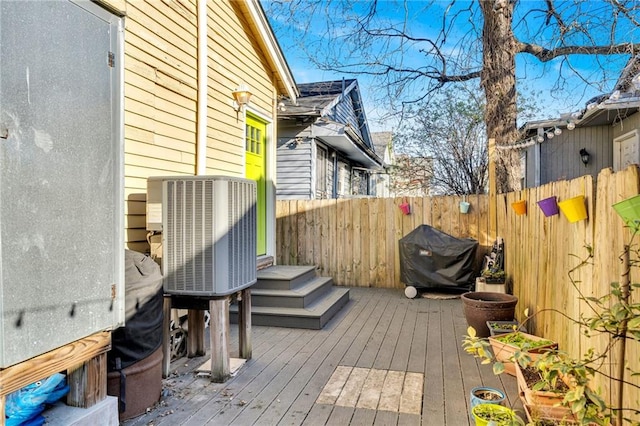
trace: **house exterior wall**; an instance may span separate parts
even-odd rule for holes
[[[527,149],[525,187],[536,187],[535,174],[535,150],[539,148],[540,156],[540,185],[559,180],[566,180],[589,174],[595,177],[602,168],[611,167],[613,159],[612,151],[613,129],[609,124],[600,126],[580,127],[570,131],[565,129],[561,135],[557,135],[552,139],[546,139],[543,143],[534,145]],[[590,162],[585,166],[581,161],[579,153],[583,147],[591,154]]]
[[[276,190],[276,195],[278,199],[312,199],[313,190],[312,187],[312,164],[313,160],[312,139],[308,128],[301,127],[295,125],[285,126],[281,125],[278,130],[277,149],[277,170],[278,172]]]
[[[125,15],[125,114],[125,208],[126,222],[125,245],[130,249],[143,252],[149,251],[145,221],[147,178],[151,176],[196,174],[197,78],[197,47],[198,43],[197,12],[197,1],[155,2],[108,0],[101,3]],[[247,84],[253,94],[248,109],[270,123],[275,116],[275,71],[271,68],[250,24],[243,2],[219,0],[207,3],[208,41],[208,75],[206,173],[243,177],[245,172],[244,138],[245,134],[244,112],[236,113],[232,103],[232,91],[241,83]],[[275,233],[275,170],[267,170],[269,199],[267,208],[268,236]],[[275,157],[275,125],[269,125],[267,139],[267,157]],[[266,167],[275,169],[275,160]]]

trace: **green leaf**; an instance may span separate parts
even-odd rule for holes
[[[502,374],[505,370],[504,364],[501,362],[495,362],[493,366],[493,373],[496,375]]]
[[[467,334],[471,337],[473,338],[476,337],[477,334],[475,328],[471,326],[469,326],[467,330]]]

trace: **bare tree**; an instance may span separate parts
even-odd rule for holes
[[[529,0],[422,1],[396,0],[394,16],[381,13],[380,1],[330,0],[274,0],[264,2],[277,34],[290,28],[302,33],[297,49],[306,53],[310,61],[322,69],[348,74],[374,76],[381,88],[386,88],[385,97],[396,107],[394,100],[398,99],[400,110],[408,104],[428,98],[447,84],[479,79],[486,98],[485,119],[487,137],[495,139],[498,145],[507,145],[519,139],[517,125],[516,56],[521,55],[560,70],[554,86],[559,90],[568,88],[567,75],[576,74],[586,82],[594,84],[606,82],[609,58],[626,60],[638,50],[640,43],[634,43],[640,33],[640,3],[635,0],[562,1],[548,0]],[[518,160],[516,150],[498,150],[499,157],[496,162],[498,190],[504,192],[519,187]],[[579,66],[586,54],[593,59],[585,73]],[[439,21],[439,28],[416,28],[420,23]],[[410,61],[417,51],[423,56],[420,62]],[[383,10],[389,11],[392,7],[388,0]],[[592,72],[598,67],[605,74]]]
[[[408,112],[410,119],[406,120],[407,125],[399,129],[394,139],[394,149],[398,153],[407,155],[411,158],[429,158],[430,194],[480,194],[486,192],[488,180],[488,161],[485,124],[483,119],[485,106],[483,95],[479,90],[470,90],[460,87],[445,89],[441,94],[412,106]],[[403,164],[398,164],[395,175],[412,177],[421,175],[412,167],[405,168]]]

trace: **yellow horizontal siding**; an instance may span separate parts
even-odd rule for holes
[[[126,7],[125,33],[125,169],[126,240],[128,248],[148,251],[146,239],[145,200],[147,178],[151,176],[172,175],[194,175],[196,162],[197,88],[197,17],[196,0],[130,1],[106,0],[111,4]],[[273,117],[273,74],[247,20],[242,14],[245,7],[242,3],[226,0],[208,1],[208,64],[207,155],[206,173],[244,176],[244,113],[237,113],[232,106],[232,90],[241,83],[247,84],[252,92],[251,107],[268,116]]]

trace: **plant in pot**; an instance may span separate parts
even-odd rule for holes
[[[544,419],[551,424],[610,425],[611,421],[610,417],[604,414],[606,410],[606,405],[602,397],[589,386],[595,371],[589,366],[596,357],[592,351],[584,355],[586,360],[575,360],[562,351],[551,351],[542,355],[534,361],[521,360],[515,364],[518,386],[525,410],[530,420]]]
[[[515,355],[521,356],[524,352],[529,359],[533,359],[537,358],[539,354],[559,348],[557,343],[537,336],[520,331],[513,332],[489,337],[489,341],[496,361],[503,364],[504,371],[511,375],[515,376],[516,372],[514,362]]]
[[[481,276],[487,284],[504,284],[506,279],[506,274],[504,270],[500,269],[496,270],[490,269],[486,269],[482,271]]]
[[[470,391],[470,408],[472,409],[477,405],[486,403],[487,404],[495,404],[502,405],[506,397],[505,393],[501,390],[494,388],[483,386],[479,386],[474,388]]]
[[[474,356],[483,360],[483,363],[489,363],[493,362],[493,370],[496,375],[505,372],[514,376],[516,375],[514,363],[517,360],[527,363],[531,362],[532,358],[536,358],[540,353],[551,350],[557,349],[557,343],[547,339],[519,331],[486,338],[479,336],[474,328],[470,326],[467,330],[467,335],[464,337],[462,345],[466,352]]]
[[[514,411],[507,407],[500,405],[489,403],[481,403],[472,408],[472,414],[475,420],[475,425],[478,426],[524,426],[524,421],[516,415]]]
[[[516,331],[521,331],[526,333],[527,331],[525,325],[520,325],[517,320],[513,320],[509,321],[487,321],[487,326],[489,329],[491,337],[502,334],[512,333]]]

